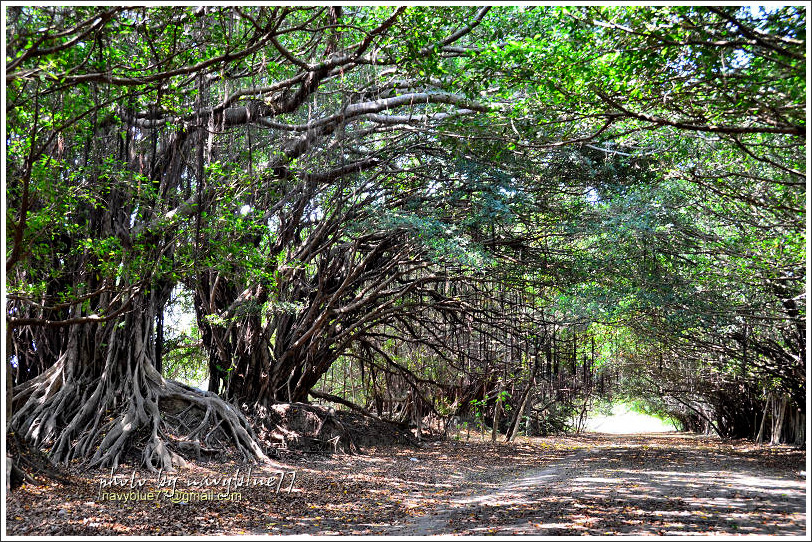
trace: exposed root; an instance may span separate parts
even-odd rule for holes
[[[140,451],[140,463],[150,471],[170,471],[185,464],[183,455],[236,448],[246,461],[268,461],[256,441],[252,429],[242,413],[216,395],[163,378],[154,366],[152,340],[156,304],[152,301],[142,304],[144,311],[132,311],[120,323],[109,323],[101,327],[75,326],[69,332],[67,344],[60,358],[45,372],[15,389],[10,427],[17,435],[37,448],[50,447],[50,455],[55,462],[65,464],[75,460],[87,467],[117,467],[125,455]]]
[[[35,386],[29,383],[15,395],[15,402],[23,403],[12,418],[12,426],[21,437],[38,447],[51,445],[51,457],[55,462],[65,464],[77,458],[87,467],[117,467],[124,456],[134,449],[141,449],[141,464],[150,471],[172,471],[185,464],[184,456],[223,452],[231,446],[235,447],[246,461],[266,461],[267,457],[257,443],[249,423],[239,411],[216,395],[189,387],[181,383],[163,379],[151,365],[138,365],[117,387],[105,373],[90,385],[80,380],[72,382],[57,363],[52,370],[40,376]]]
[[[300,403],[285,403],[265,407],[261,405],[243,405],[243,409],[251,418],[259,434],[259,438],[270,448],[308,452],[349,453],[361,453],[361,449],[336,417],[334,409]]]
[[[313,453],[363,453],[361,446],[388,444],[418,444],[409,432],[382,420],[376,420],[359,414],[335,410],[329,407],[300,403],[280,403],[268,407],[243,405],[243,409],[250,418],[257,431],[259,440],[265,444],[266,448]]]
[[[23,440],[17,437],[16,433],[10,432],[6,435],[7,450],[6,465],[7,485],[8,489],[15,489],[26,483],[38,486],[41,482],[37,478],[55,481],[65,484],[71,483],[67,475],[61,472],[50,460],[47,456],[38,450],[31,447]]]

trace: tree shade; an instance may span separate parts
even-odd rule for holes
[[[713,429],[724,437],[762,437],[767,418],[772,440],[802,441],[805,415],[805,11],[792,5],[769,11],[726,7],[157,7],[31,7],[7,7],[7,356],[15,386],[10,429],[64,461],[79,457],[91,465],[114,465],[133,448],[149,468],[171,468],[184,455],[234,444],[248,458],[263,458],[254,430],[272,403],[330,399],[370,415],[421,424],[467,415],[506,433],[560,431],[573,413],[581,419],[596,396],[638,397],[692,429]],[[165,338],[164,313],[179,287],[191,295],[199,337],[193,359],[205,358],[210,381],[205,393],[167,378],[166,362],[178,361],[177,343]]]

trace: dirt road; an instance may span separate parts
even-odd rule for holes
[[[477,534],[503,534],[566,535],[589,534],[677,535],[691,533],[781,535],[804,535],[806,531],[806,472],[793,472],[756,461],[746,453],[732,447],[728,450],[701,437],[652,435],[595,435],[591,446],[588,437],[586,447],[537,471],[529,471],[496,484],[493,489],[478,494],[450,499],[447,503],[386,532],[393,535]]]
[[[71,484],[28,485],[7,495],[7,533],[14,535],[200,535],[373,535],[500,534],[567,535],[644,534],[651,535],[706,534],[804,535],[806,530],[806,457],[803,451],[787,447],[759,447],[745,441],[729,442],[694,435],[661,433],[645,435],[590,434],[523,439],[511,444],[466,438],[426,443],[423,447],[393,446],[366,449],[364,454],[350,456],[290,455],[288,465],[298,474],[291,492],[276,493],[263,486],[240,487],[240,500],[180,502],[145,500],[123,502],[99,498],[101,484],[110,480],[109,472],[76,473]],[[192,465],[178,473],[180,486],[193,491],[192,481],[233,475],[242,465],[213,461]],[[147,483],[143,491],[159,489],[153,475],[140,471],[131,475]],[[273,473],[257,470],[253,477],[260,479]],[[124,466],[119,474],[127,476],[132,467]]]

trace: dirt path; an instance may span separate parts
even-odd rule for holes
[[[732,442],[692,435],[663,433],[644,435],[592,434],[523,439],[511,444],[471,438],[427,443],[421,448],[393,446],[366,449],[364,454],[351,456],[289,455],[284,463],[298,474],[289,494],[260,486],[240,487],[238,501],[205,500],[182,502],[152,499],[123,502],[100,497],[100,488],[111,479],[108,472],[76,473],[70,484],[27,485],[6,496],[7,535],[140,535],[345,535],[528,534],[553,536],[588,534],[716,534],[804,535],[806,528],[806,457],[803,451],[787,447],[759,447],[744,441]],[[193,493],[202,490],[192,482],[236,474],[244,465],[210,460],[179,471],[178,487]],[[161,489],[154,476],[125,465],[117,475],[145,482],[144,492]],[[254,479],[272,478],[273,473],[257,470]],[[129,486],[115,490],[127,494]]]
[[[733,448],[727,451],[706,439],[658,435],[613,435],[607,439],[596,438],[594,444],[536,471],[528,471],[515,478],[505,480],[492,490],[475,495],[455,498],[443,506],[386,531],[391,535],[476,534],[505,534],[564,535],[593,534],[676,535],[690,533],[783,535],[804,535],[806,530],[806,474],[771,468]]]

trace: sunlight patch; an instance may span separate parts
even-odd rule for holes
[[[613,413],[609,415],[592,415],[586,422],[586,431],[603,433],[624,434],[675,432],[673,425],[651,416],[632,411],[626,405],[618,404],[613,406]]]

